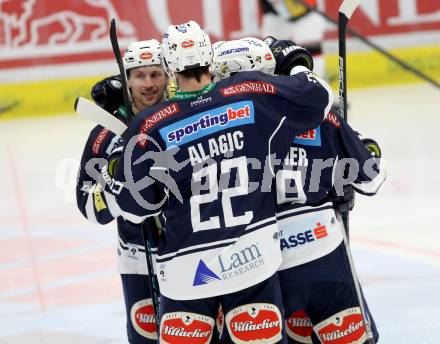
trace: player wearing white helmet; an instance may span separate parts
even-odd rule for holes
[[[354,199],[347,196],[336,197],[334,174],[338,175],[336,162],[340,159],[353,159],[362,167],[366,161],[378,164],[371,171],[371,176],[361,172],[357,177],[353,176],[353,186],[361,193],[372,195],[377,191],[384,179],[384,172],[379,166],[380,149],[372,139],[360,139],[344,120],[334,113],[330,112],[326,120],[320,126],[293,138],[290,152],[284,160],[285,168],[277,173],[277,199],[278,203],[277,216],[280,223],[280,246],[283,256],[283,262],[279,270],[289,344],[310,343],[326,343],[337,337],[339,343],[362,343],[366,341],[366,333],[364,328],[352,276],[343,245],[340,225],[336,213],[352,210]],[[218,81],[236,72],[261,71],[273,76],[276,65],[272,62],[277,58],[283,59],[296,49],[295,43],[287,40],[280,41],[272,37],[264,42],[270,42],[272,48],[257,39],[257,44],[247,39],[215,43],[212,69]],[[378,334],[370,313],[367,307],[367,316],[371,323],[371,328],[377,343]],[[312,176],[317,175],[312,168],[319,165],[319,183],[311,184]],[[335,166],[327,166],[328,170],[322,170],[319,161],[335,161]],[[272,49],[277,53],[274,59],[264,59],[265,52]],[[289,70],[277,69],[282,76],[288,74]],[[312,66],[313,60],[304,62]],[[295,189],[286,186],[295,185]],[[264,50],[259,46],[264,44]],[[370,152],[375,152],[372,158]],[[256,59],[262,63],[255,63]]]
[[[269,47],[262,41],[256,38],[247,37],[238,40],[226,41],[220,41],[213,44],[214,55],[211,70],[214,82],[217,82],[226,78],[237,72],[244,71],[259,71],[273,76],[276,65],[275,59]]]
[[[168,85],[167,75],[162,66],[162,52],[160,44],[157,40],[152,40],[136,42],[130,44],[125,53],[123,59],[124,68],[127,75],[127,82],[133,102],[133,112],[136,113],[143,110],[147,107],[152,106],[164,100],[165,91]]]
[[[162,43],[164,59],[179,88],[175,96],[164,103],[146,110],[136,116],[129,127],[129,142],[124,148],[124,152],[113,182],[124,186],[120,189],[106,188],[114,194],[123,216],[135,222],[142,222],[148,217],[161,214],[165,220],[164,229],[160,234],[156,264],[161,292],[160,315],[160,341],[164,343],[211,343],[214,323],[220,303],[224,311],[227,343],[284,343],[286,338],[283,324],[281,295],[276,270],[281,262],[274,201],[271,189],[273,175],[280,167],[272,164],[272,154],[284,157],[288,152],[292,137],[319,124],[330,107],[332,96],[330,88],[312,75],[304,66],[293,66],[289,77],[271,77],[258,72],[237,73],[216,84],[212,82],[209,68],[212,60],[212,48],[209,37],[194,21],[183,24],[170,26],[164,36]]]
[[[99,184],[94,180],[93,175],[86,170],[86,164],[93,158],[103,158],[104,164],[108,164],[108,171],[111,176],[115,166],[115,150],[124,144],[121,138],[101,126],[97,126],[91,132],[85,146],[81,161],[77,187],[77,199],[78,207],[86,218],[93,222],[105,224],[117,218],[118,236],[118,271],[121,276],[126,308],[128,342],[132,344],[151,344],[157,342],[157,334],[153,311],[151,296],[147,278],[147,269],[145,251],[140,225],[129,222],[120,217],[112,195],[103,192]],[[131,108],[134,115],[138,112],[163,101],[168,83],[168,78],[162,66],[162,54],[160,43],[155,39],[144,41],[134,42],[129,45],[123,57],[123,62],[132,101]],[[127,116],[123,103],[121,76],[111,76],[94,85],[92,91],[92,97],[98,105],[128,124],[131,119]]]

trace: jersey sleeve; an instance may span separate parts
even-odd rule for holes
[[[128,138],[119,162],[119,166],[114,179],[116,186],[112,190],[120,210],[120,213],[125,219],[134,223],[141,223],[147,218],[151,216],[159,215],[166,200],[166,192],[163,182],[167,177],[166,152],[163,151],[160,137],[154,130],[147,132],[142,131],[144,116],[137,116],[130,126]]]
[[[290,76],[278,76],[271,78],[276,86],[278,96],[281,100],[275,110],[286,116],[286,123],[294,132],[295,136],[311,129],[315,128],[321,123],[333,104],[333,93],[329,85],[323,80],[304,66],[297,66],[292,69]]]
[[[376,194],[382,185],[386,178],[386,172],[385,163],[383,158],[377,158],[370,153],[366,148],[362,139],[358,132],[354,131],[346,121],[338,115],[331,112],[326,118],[326,122],[330,122],[338,132],[338,139],[340,143],[338,146],[338,157],[345,160],[340,160],[339,163],[346,163],[352,165],[352,175],[347,177],[352,180],[350,184],[354,187],[357,192],[369,196]],[[335,184],[339,181],[335,179]],[[357,171],[357,174],[353,174]]]
[[[77,179],[76,192],[77,205],[83,216],[93,223],[106,224],[112,221],[118,215],[118,209],[113,195],[105,191],[98,182],[99,174],[99,166],[106,163],[105,159],[116,145],[120,143],[121,138],[112,133],[107,129],[97,125],[91,132],[84,147]]]

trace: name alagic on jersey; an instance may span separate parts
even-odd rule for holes
[[[251,124],[255,122],[254,115],[254,107],[252,101],[242,101],[215,108],[205,112],[202,112],[175,123],[159,130],[160,134],[166,145],[167,149],[172,146],[178,146],[184,144],[225,129],[247,124]]]

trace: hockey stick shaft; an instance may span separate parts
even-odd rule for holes
[[[402,68],[434,86],[435,87],[440,89],[440,83],[430,77],[423,72],[407,63],[389,52],[376,44],[372,41],[363,35],[353,29],[347,28],[347,32],[352,36],[358,39],[368,46],[374,49],[383,55],[390,60],[394,62]],[[315,7],[309,4],[302,0],[297,0],[311,11],[313,11],[317,13],[328,21],[338,26],[338,21],[332,18],[326,14]]]
[[[364,325],[366,331],[367,339],[365,343],[370,344],[376,344],[371,330],[371,326],[366,310],[358,278],[355,268],[354,263],[349,244],[347,234],[345,228],[343,220],[342,223],[341,230],[343,237],[343,242],[347,258],[355,289]]]
[[[123,95],[124,105],[126,109],[129,118],[132,118],[133,116],[130,103],[130,97],[128,92],[128,88],[126,75],[118,42],[116,24],[116,20],[113,18],[110,25],[110,38],[113,51],[118,67],[121,76],[122,84]]]
[[[157,278],[154,272],[152,254],[149,235],[149,231],[156,229],[156,225],[153,217],[150,217],[141,225],[146,255],[147,267],[149,276],[148,281],[151,294],[152,300],[153,309],[155,314],[155,319],[157,332],[159,333],[159,290]]]
[[[360,3],[360,0],[344,0],[339,8],[338,29],[339,55],[339,95],[340,115],[347,121],[347,86],[346,79],[347,71],[346,48],[346,35],[348,23],[352,15]],[[371,330],[370,323],[368,320],[357,275],[352,257],[348,239],[349,235],[349,213],[347,212],[342,215],[342,232],[344,245],[358,301],[367,337],[366,344],[374,343],[374,339]]]
[[[148,221],[145,223],[141,224],[141,227],[143,238],[146,256],[148,275],[148,281],[152,299],[152,303],[155,315],[156,329],[159,334],[159,287],[154,272],[151,248],[149,241],[149,232],[156,229],[155,223]],[[110,30],[110,38],[114,55],[117,62],[122,82],[124,104],[129,118],[133,118],[133,113],[131,107],[128,89],[127,79],[118,42],[116,26],[116,21],[113,17],[111,21]]]

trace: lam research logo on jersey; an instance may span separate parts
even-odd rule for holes
[[[257,244],[253,244],[237,251],[231,252],[227,251],[221,254],[217,257],[218,269],[219,272],[217,273],[207,266],[205,262],[201,259],[200,260],[196,270],[193,282],[193,286],[196,286],[213,283],[219,281],[231,279],[245,274],[264,265],[265,264],[264,259]]]
[[[242,101],[209,110],[184,119],[166,127],[160,129],[160,133],[166,144],[167,149],[172,146],[177,146],[188,143],[195,140],[219,131],[237,126],[251,124],[255,122],[254,115],[254,107],[252,101]]]
[[[200,260],[197,268],[196,271],[193,283],[193,287],[194,286],[202,285],[217,281],[222,279],[217,275],[217,274],[207,267],[203,260]]]
[[[317,129],[311,129],[306,132],[296,136],[293,141],[293,143],[302,145],[311,146],[321,146],[321,138],[320,127],[315,128]]]

